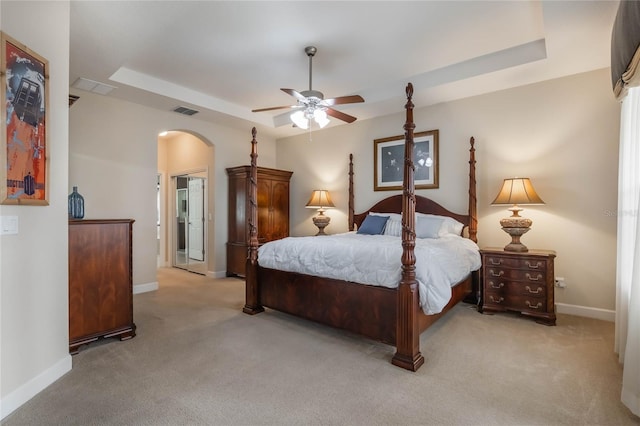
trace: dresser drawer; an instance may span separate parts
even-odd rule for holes
[[[484,277],[488,282],[492,280],[497,281],[502,280],[506,280],[510,281],[515,280],[532,283],[545,283],[546,275],[546,270],[536,270],[534,271],[517,269],[513,269],[494,267],[486,267]]]
[[[547,312],[546,298],[535,297],[523,295],[509,295],[507,299],[510,306],[513,310],[524,312]]]
[[[494,279],[488,278],[485,282],[485,291],[489,294],[501,294],[518,295],[534,297],[546,297],[547,291],[545,282],[534,283],[523,281],[518,281]]]
[[[546,283],[532,284],[533,283],[519,282],[515,281],[511,282],[506,291],[510,295],[514,296],[518,296],[538,298],[545,298],[547,294]]]
[[[533,258],[514,258],[495,256],[485,256],[485,267],[495,267],[516,269],[535,270],[546,270],[546,261],[544,260]]]
[[[505,292],[487,292],[485,295],[484,306],[491,308],[491,307],[502,310],[510,310],[522,312],[530,312],[534,313],[539,312],[547,312],[547,307],[546,298],[533,295],[514,294]]]

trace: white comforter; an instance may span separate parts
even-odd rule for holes
[[[401,238],[383,235],[364,235],[350,232],[336,235],[313,237],[290,237],[266,243],[259,248],[258,263],[263,267],[366,284],[396,288],[401,278],[401,257],[402,253]],[[415,253],[416,257],[416,276],[419,284],[420,306],[426,314],[440,313],[451,297],[451,287],[472,271],[480,268],[481,264],[478,246],[471,240],[454,235],[447,235],[437,239],[416,239]]]

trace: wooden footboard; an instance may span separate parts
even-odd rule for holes
[[[391,345],[395,345],[396,323],[396,310],[397,292],[393,289],[307,275],[258,267],[258,279],[260,283],[261,301],[264,306],[334,327],[347,330]]]
[[[337,328],[346,330],[386,344],[396,345],[397,323],[397,303],[398,293],[397,289],[361,284],[345,281],[318,277],[297,273],[258,267],[258,278],[260,285],[260,298],[263,306]],[[474,274],[452,287],[452,297],[441,313],[434,315],[425,315],[420,308],[418,314],[419,333],[423,331],[464,298],[472,291],[472,282]]]

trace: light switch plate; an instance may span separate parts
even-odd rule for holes
[[[18,216],[0,216],[0,235],[11,235],[18,234],[19,225]]]

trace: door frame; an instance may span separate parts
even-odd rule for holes
[[[169,177],[170,183],[167,187],[166,193],[171,190],[171,196],[167,197],[169,201],[166,223],[168,224],[168,232],[170,244],[169,251],[169,265],[176,268],[175,255],[177,248],[177,231],[176,227],[175,214],[177,207],[176,201],[177,185],[177,177],[193,175],[204,179],[203,198],[203,236],[204,260],[205,270],[208,268],[209,248],[209,224],[207,219],[209,216],[208,195],[209,175],[207,166],[203,168],[189,169],[171,173]],[[207,275],[205,271],[204,275]]]

